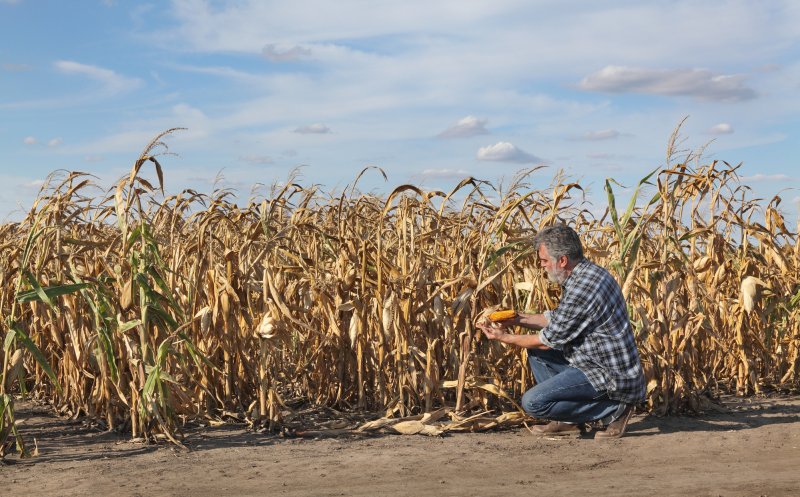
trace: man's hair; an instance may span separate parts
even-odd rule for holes
[[[575,262],[581,261],[584,257],[582,245],[578,234],[571,228],[563,224],[549,226],[539,231],[533,238],[534,247],[545,246],[550,256],[556,259],[566,255],[570,261]]]

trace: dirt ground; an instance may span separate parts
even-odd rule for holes
[[[199,497],[209,495],[346,496],[406,495],[415,496],[577,496],[799,496],[800,489],[800,396],[724,400],[728,411],[695,417],[659,417],[635,415],[624,438],[611,441],[594,440],[591,436],[558,440],[535,438],[524,428],[488,433],[460,433],[434,437],[418,435],[381,435],[315,439],[287,438],[251,432],[236,424],[193,431],[186,436],[187,451],[166,444],[148,445],[95,429],[83,422],[60,419],[43,408],[28,404],[17,405],[24,435],[31,448],[36,440],[39,456],[23,460],[12,454],[0,463],[0,495],[111,495],[142,496],[169,495]]]

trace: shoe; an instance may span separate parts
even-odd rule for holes
[[[628,423],[634,412],[634,405],[628,405],[623,412],[622,415],[608,425],[604,431],[598,431],[595,435],[595,439],[609,439],[622,437],[625,432]]]
[[[572,424],[556,421],[552,421],[543,425],[535,425],[530,430],[532,434],[541,436],[562,435],[566,435],[579,434],[581,431],[581,427],[576,424]]]

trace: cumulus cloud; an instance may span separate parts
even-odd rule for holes
[[[64,140],[60,137],[56,137],[48,141],[47,146],[53,148],[51,147],[56,147],[62,144]]]
[[[712,134],[730,134],[734,132],[733,128],[730,124],[726,123],[719,123],[709,128],[708,132]]]
[[[532,162],[539,163],[543,160],[518,148],[510,142],[498,142],[497,144],[479,148],[477,155],[477,159],[483,161],[526,163]]]
[[[332,132],[330,128],[323,124],[315,123],[315,124],[300,126],[294,130],[295,133],[304,134],[328,134]]]
[[[727,75],[715,74],[705,69],[678,69],[674,70],[652,69],[618,66],[608,66],[586,77],[578,85],[582,90],[612,93],[639,93],[672,96],[688,96],[704,100],[721,101],[745,101],[756,97],[755,91],[744,84],[744,77],[740,75]]]
[[[470,115],[461,119],[456,123],[437,135],[440,138],[451,138],[470,137],[480,135],[484,135],[489,133],[485,126],[488,122],[488,120],[484,118],[480,118]]]
[[[28,136],[23,139],[23,143],[26,145],[34,145],[37,143],[37,139],[35,137],[31,136]]]
[[[298,60],[309,57],[311,54],[311,50],[298,46],[294,46],[286,48],[275,44],[266,44],[262,50],[262,55],[271,62],[288,62]]]
[[[129,91],[138,87],[142,84],[142,80],[135,78],[129,78],[118,74],[111,70],[99,67],[71,61],[62,60],[54,63],[55,67],[60,71],[67,74],[75,74],[85,76],[102,84],[106,94],[113,95]]]

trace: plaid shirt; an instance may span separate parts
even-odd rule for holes
[[[618,283],[607,270],[585,259],[578,263],[564,283],[560,302],[554,310],[545,313],[549,319],[549,324],[540,331],[540,339],[545,345],[562,351],[569,363],[583,372],[596,390],[607,392],[609,398],[631,404],[642,402],[645,398],[645,382],[624,299]]]

